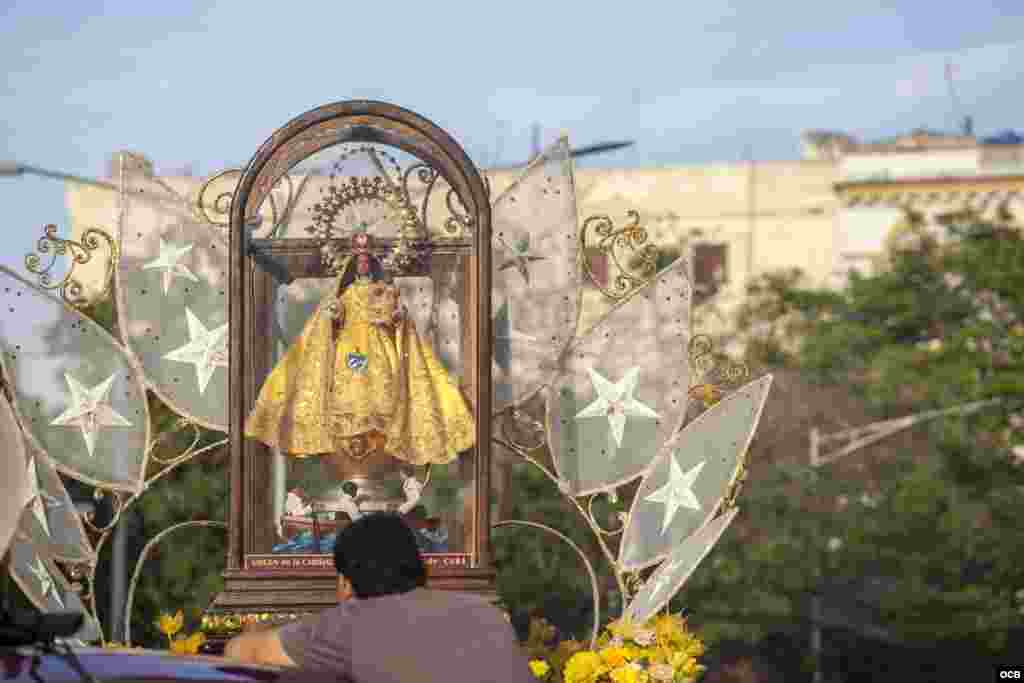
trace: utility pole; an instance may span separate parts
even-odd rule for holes
[[[746,261],[748,282],[754,278],[754,246],[756,227],[756,167],[751,146],[747,145],[745,154],[748,164],[747,212],[748,232]]]
[[[823,683],[822,658],[822,632],[821,628],[822,608],[820,595],[816,592],[811,598],[810,610],[811,626],[811,631],[810,646],[813,663],[813,683]]]
[[[955,67],[951,59],[946,59],[944,74],[949,94],[955,123],[963,135],[973,135],[973,123],[970,118],[962,116],[962,108],[955,87],[954,79]]]

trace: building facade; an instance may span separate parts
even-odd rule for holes
[[[710,333],[726,332],[731,312],[743,298],[746,284],[757,275],[781,269],[800,268],[810,286],[841,286],[851,271],[874,269],[894,228],[902,222],[906,208],[920,212],[928,218],[969,207],[988,215],[1002,208],[1019,213],[1024,196],[1024,144],[983,144],[973,137],[917,131],[891,140],[863,143],[844,133],[814,132],[803,134],[804,158],[797,160],[622,169],[577,168],[576,181],[580,225],[590,216],[607,215],[617,226],[626,224],[629,212],[636,210],[653,244],[678,252],[689,250],[694,263],[694,278],[699,291],[714,291],[715,314],[703,321]],[[68,184],[66,195],[72,237],[91,227],[113,228],[119,221],[117,193],[95,187]],[[286,236],[302,237],[326,176],[295,177],[296,205],[283,229]],[[205,179],[183,176],[157,178],[166,190],[195,203]],[[499,193],[519,176],[517,171],[487,171],[493,195]],[[83,270],[83,285],[95,292],[104,266],[96,263]],[[231,185],[227,177],[221,187],[214,187],[204,196],[206,212],[216,215],[217,196]],[[152,173],[150,164],[134,155],[125,169],[129,175]],[[591,290],[585,308],[593,318],[603,310],[601,293]],[[156,229],[128,216],[123,229],[137,232]],[[600,273],[603,265],[595,262],[594,272]],[[270,208],[264,218],[274,220]]]

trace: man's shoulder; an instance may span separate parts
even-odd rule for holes
[[[452,605],[461,605],[469,607],[493,607],[493,603],[483,596],[478,594],[460,591],[421,588],[405,594],[410,600],[420,600],[430,603],[446,603]]]
[[[497,614],[501,613],[486,597],[472,593],[457,591],[421,588],[392,596],[379,601],[371,599],[360,605],[360,609],[374,609],[378,607],[382,609],[395,608],[405,611],[434,612],[450,613],[460,611],[492,611]]]
[[[460,614],[472,615],[473,619],[480,620],[492,616],[497,620],[504,620],[503,613],[486,597],[476,594],[464,592],[420,588],[409,592],[370,598],[349,600],[320,612],[319,617],[321,621],[331,624],[352,620],[357,620],[364,624],[381,619],[388,622],[402,615],[402,621],[414,615],[428,619],[431,615],[451,617]]]

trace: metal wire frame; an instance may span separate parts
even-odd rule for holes
[[[553,482],[566,499],[573,505],[595,535],[595,539],[613,572],[620,595],[624,603],[628,599],[629,593],[625,579],[625,573],[620,570],[618,563],[606,542],[605,536],[610,534],[591,515],[588,511],[589,505],[585,507],[574,497],[569,493],[566,483],[558,478],[555,474],[515,443],[498,437],[492,437],[492,440],[536,467]],[[595,593],[595,613],[599,612],[599,594]]]
[[[124,621],[125,645],[131,645],[131,615],[134,599],[134,595],[143,565],[153,547],[170,534],[181,529],[194,527],[205,528],[219,528],[227,530],[227,524],[219,521],[201,520],[197,521],[189,521],[176,524],[163,530],[151,539],[142,549],[130,582],[124,609]]]
[[[198,456],[212,451],[226,445],[228,440],[224,439],[200,448],[194,448],[199,440],[198,436],[180,456],[166,460],[155,458],[157,462],[167,463],[165,467],[144,482],[142,488],[134,494],[124,499],[115,494],[114,500],[117,501],[112,520],[103,527],[94,526],[88,518],[82,519],[87,527],[100,536],[95,546],[95,560],[91,565],[89,575],[89,591],[90,609],[100,628],[101,638],[107,643],[99,616],[95,587],[100,555],[105,544],[116,526],[121,520],[125,511],[133,504],[157,481],[166,476],[179,466]],[[136,566],[135,574],[137,574],[148,551],[145,549]],[[167,432],[150,444],[150,451],[158,444],[159,440],[175,432]],[[96,489],[101,500],[104,493],[102,489]],[[131,603],[132,593],[128,592],[129,606]],[[128,623],[126,612],[126,643]],[[166,529],[156,537],[162,538]],[[196,427],[192,422],[186,425]]]
[[[523,526],[542,530],[555,536],[573,548],[584,564],[590,578],[594,608],[594,619],[589,648],[594,649],[600,628],[600,592],[596,573],[586,554],[577,544],[564,534],[553,528],[537,522],[522,520],[502,520],[491,525],[492,529],[508,526]]]
[[[590,528],[615,577],[624,606],[645,585],[641,572],[624,571],[606,543],[606,537],[622,536],[629,522],[629,513],[619,513],[620,526],[608,530],[598,521],[593,508],[596,499],[603,495],[613,504],[618,502],[618,494],[614,488],[586,496],[584,504],[572,494],[567,484],[530,454],[546,443],[545,426],[514,405],[494,416],[505,426],[502,430],[504,438],[492,437],[493,441],[542,471],[576,509]],[[708,335],[696,335],[688,344],[689,361],[697,383],[690,391],[691,396],[695,390],[708,390],[714,397],[704,399],[704,409],[718,402],[726,392],[749,377],[749,369],[745,363],[726,360],[714,352],[714,342]],[[728,484],[721,503],[723,509],[734,506],[746,477],[746,463],[742,463]],[[516,431],[532,433],[535,438],[529,442],[516,440]],[[546,530],[561,536],[558,532],[535,522],[522,523]],[[647,285],[641,284],[625,295],[627,299],[641,290]],[[599,613],[599,592],[594,592],[595,614]],[[570,540],[563,538],[579,553],[583,552]],[[518,430],[508,429],[509,423],[517,423]],[[588,569],[592,573],[589,561],[585,559]]]

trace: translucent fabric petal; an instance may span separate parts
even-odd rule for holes
[[[578,254],[577,217],[573,170],[568,142],[564,137],[528,166],[520,177],[495,197],[492,204],[492,316],[505,316],[495,326],[495,356],[492,368],[495,412],[528,397],[551,379],[556,359],[572,338],[577,321],[579,271],[577,265]]]
[[[28,461],[26,469],[30,485],[25,498],[25,507],[22,513],[20,531],[49,556],[61,561],[76,563],[90,563],[96,560],[80,517],[60,477],[50,459],[30,441],[27,445]]]
[[[660,274],[656,280],[613,311],[565,354],[548,396],[547,416],[549,445],[558,473],[576,496],[619,486],[641,475],[658,454],[660,448],[679,427],[685,414],[689,384],[689,286],[687,262],[682,258]]]
[[[656,614],[676,595],[733,521],[738,513],[738,508],[732,508],[712,520],[695,534],[687,538],[672,550],[665,562],[650,576],[625,610],[625,614],[636,623],[643,623]]]
[[[667,443],[646,475],[634,498],[620,548],[619,562],[624,570],[633,571],[652,565],[665,558],[671,550],[716,515],[728,488],[740,472],[750,443],[756,430],[772,379],[770,375],[747,384],[695,419]]]
[[[228,248],[219,229],[195,213],[191,203],[158,179],[132,176],[121,193],[120,252],[117,274],[119,326],[126,345],[137,355],[145,371],[147,384],[176,412],[208,428],[227,431],[228,392],[228,324],[227,279]]]
[[[135,492],[141,489],[149,434],[148,408],[141,373],[133,357],[104,329],[74,309],[6,269],[0,267],[0,348],[14,393],[15,410],[29,438],[65,474],[94,485]]]
[[[0,392],[0,438],[6,446],[0,456],[0,554],[5,552],[18,525],[30,488],[23,437],[11,404],[4,395]]]
[[[83,626],[71,639],[89,642],[100,640],[101,636],[98,624],[87,612],[78,594],[73,589],[52,559],[39,551],[26,537],[16,536],[10,550],[10,576],[30,602],[42,612],[78,612],[85,615]]]

